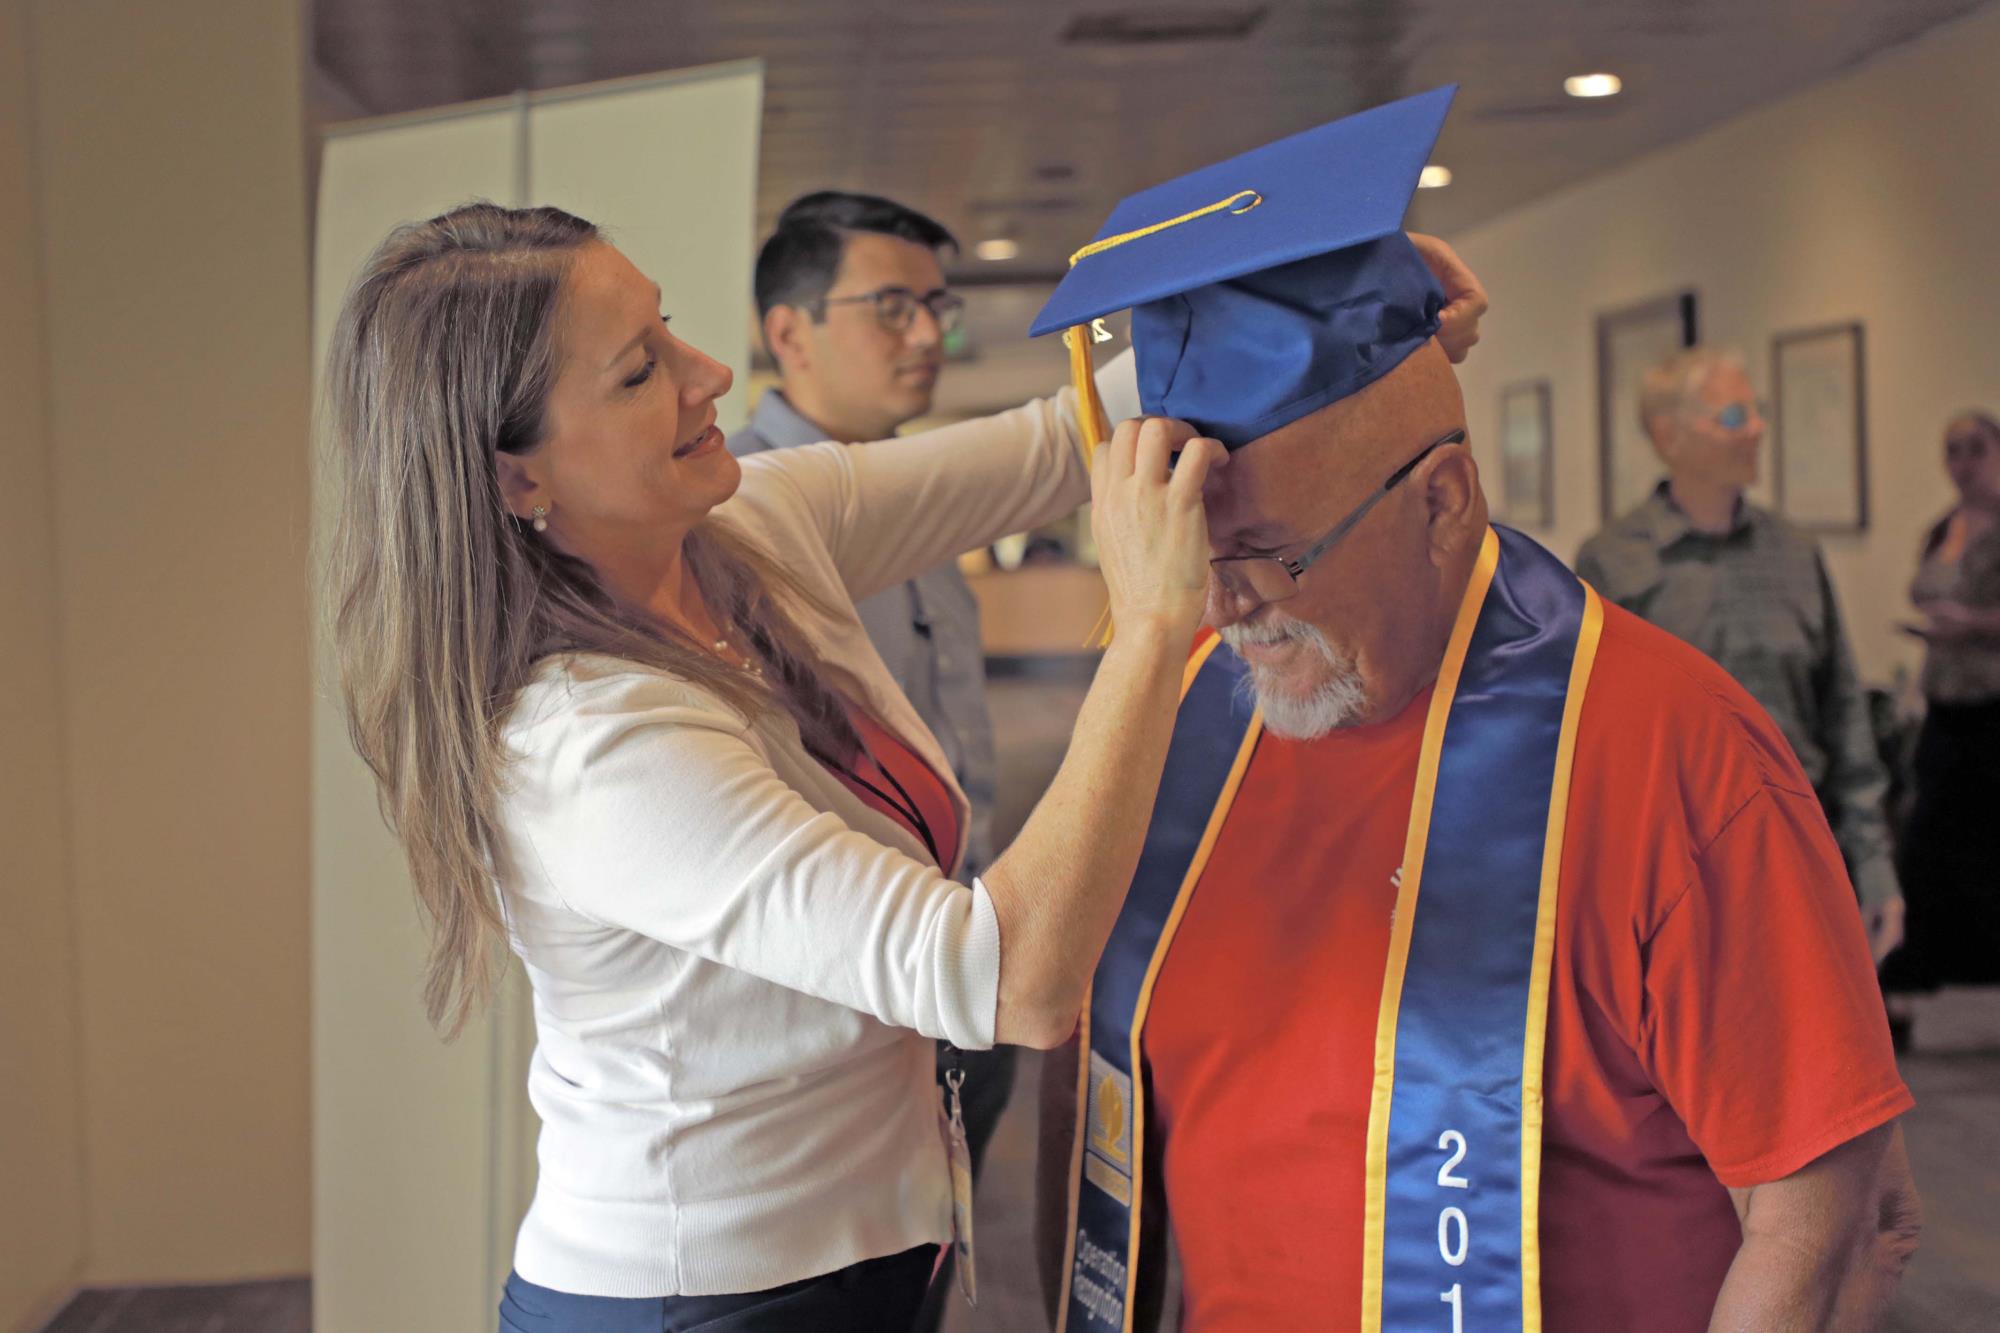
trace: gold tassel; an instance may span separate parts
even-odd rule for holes
[[[1072,377],[1077,399],[1077,410],[1083,437],[1085,464],[1094,468],[1095,454],[1109,439],[1109,425],[1095,384],[1092,348],[1093,331],[1089,325],[1078,325],[1064,332],[1064,340],[1069,349]],[[1101,650],[1111,643],[1113,628],[1110,608],[1108,602],[1082,646]]]
[[[1067,329],[1062,337],[1070,352],[1071,375],[1076,395],[1086,464],[1094,467],[1095,452],[1110,439],[1111,430],[1095,385],[1092,346],[1096,334],[1093,324],[1080,324]],[[1220,212],[1239,216],[1260,206],[1264,197],[1255,189],[1246,189],[1206,206],[1165,221],[1108,237],[1085,246],[1070,257],[1071,268],[1084,259],[1134,241]],[[1115,629],[1108,603],[1083,646],[1101,649],[1109,646]]]

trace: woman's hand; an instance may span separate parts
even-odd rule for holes
[[[1864,923],[1873,960],[1878,967],[1905,939],[1906,903],[1901,894],[1863,909]]]
[[[1451,363],[1462,363],[1480,338],[1479,322],[1489,308],[1488,294],[1478,279],[1450,245],[1437,237],[1413,232],[1407,235],[1445,294],[1447,303],[1440,313],[1440,328],[1436,336]]]
[[[1204,607],[1209,549],[1203,502],[1204,483],[1228,458],[1222,446],[1179,421],[1148,419],[1123,422],[1095,455],[1092,520],[1118,633],[1106,649],[1076,721],[1062,766],[1015,841],[983,875],[998,920],[1001,945],[996,1039],[1050,1049],[1072,1035],[1091,977],[1137,867],[1167,753],[1185,664]]]
[[[1199,436],[1188,424],[1167,418],[1143,418],[1123,422],[1096,456],[1092,479],[1092,521],[1115,624],[1154,621],[1176,639],[1192,639],[1202,614],[1207,585],[1209,548],[1203,504],[1203,488],[1209,474],[1227,465],[1228,455],[1220,442]]]

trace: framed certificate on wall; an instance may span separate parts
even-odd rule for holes
[[[1806,529],[1831,532],[1860,532],[1868,527],[1864,328],[1859,322],[1775,334],[1772,345],[1774,407],[1772,456],[1775,505],[1779,511]]]
[[[1499,429],[1502,465],[1500,518],[1518,527],[1545,529],[1554,526],[1554,481],[1550,383],[1545,378],[1508,385],[1500,391]]]

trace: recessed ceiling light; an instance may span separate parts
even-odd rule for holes
[[[1622,80],[1616,74],[1602,73],[1592,73],[1569,77],[1564,80],[1564,89],[1571,96],[1581,98],[1601,98],[1617,95],[1622,89]]]
[[[1423,168],[1418,183],[1420,188],[1432,189],[1445,187],[1451,184],[1453,178],[1450,169],[1441,165],[1433,164]]]
[[[978,242],[975,247],[975,253],[979,259],[998,262],[1014,259],[1019,253],[1020,247],[1016,241],[1006,238],[990,238]]]

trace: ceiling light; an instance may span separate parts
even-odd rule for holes
[[[1451,184],[1453,178],[1450,169],[1441,165],[1433,164],[1423,168],[1418,183],[1420,188],[1432,189],[1445,187]]]
[[[1019,253],[1020,246],[1016,241],[1006,238],[990,238],[978,242],[975,247],[975,253],[980,260],[1000,262],[1014,259]]]
[[[1593,73],[1569,77],[1564,80],[1564,89],[1571,96],[1581,98],[1601,98],[1617,95],[1622,89],[1622,80],[1616,74],[1602,73]]]

